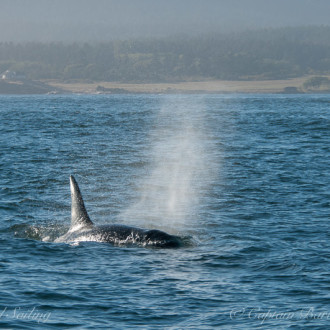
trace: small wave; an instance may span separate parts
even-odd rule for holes
[[[31,239],[41,241],[52,242],[58,237],[64,234],[69,228],[56,224],[44,226],[39,226],[27,224],[17,224],[10,227],[10,231],[14,232],[14,235],[19,238]]]

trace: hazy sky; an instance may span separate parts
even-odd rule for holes
[[[330,0],[0,0],[0,41],[104,41],[114,39],[124,39],[134,37],[141,37],[164,36],[182,34],[200,34],[250,28],[307,25],[330,25]]]

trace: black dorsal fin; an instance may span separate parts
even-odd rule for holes
[[[70,178],[71,200],[71,224],[70,231],[80,229],[85,227],[89,227],[93,226],[93,222],[90,219],[85,207],[83,199],[78,185],[74,177],[71,174]]]

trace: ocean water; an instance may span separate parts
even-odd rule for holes
[[[0,96],[0,275],[0,327],[10,329],[213,329],[276,328],[280,329],[325,328],[330,327],[330,249],[329,245],[330,191],[330,95],[128,95],[52,96]],[[121,244],[114,246],[93,241],[76,244],[53,243],[70,225],[70,200],[69,177],[75,175],[83,194],[88,212],[95,224],[119,223],[147,228],[155,228],[188,238],[190,244],[178,249],[159,249]]]

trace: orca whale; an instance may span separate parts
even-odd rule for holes
[[[71,243],[88,241],[99,242],[104,242],[111,243],[115,245],[128,244],[135,244],[148,247],[171,248],[176,248],[182,246],[181,238],[159,230],[149,230],[123,225],[109,225],[95,226],[88,215],[79,187],[74,177],[71,174],[70,178],[71,200],[71,226],[66,234],[56,239],[55,242]]]

